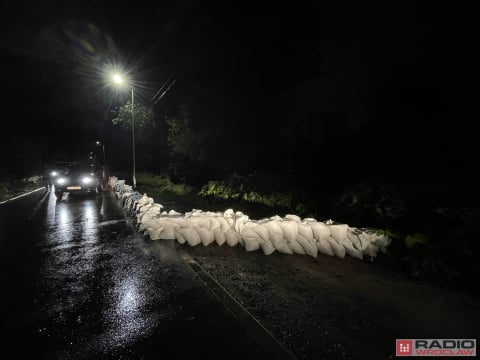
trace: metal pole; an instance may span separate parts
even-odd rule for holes
[[[104,160],[102,170],[103,184],[103,186],[106,190],[107,186],[107,181],[108,183],[106,176],[106,162],[105,147],[103,141],[102,141],[103,159]]]
[[[103,150],[103,154],[104,166],[106,165],[106,161],[105,148],[104,144],[102,143]]]
[[[133,187],[135,190],[136,186],[136,180],[135,167],[136,169],[135,162],[135,132],[134,127],[135,129],[134,109],[134,92],[133,87],[131,87],[132,97],[132,130],[133,158]]]

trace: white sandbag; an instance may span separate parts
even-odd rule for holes
[[[238,244],[240,240],[241,236],[236,232],[232,230],[229,230],[224,233],[225,235],[226,241],[228,245],[232,247]]]
[[[228,228],[234,230],[235,220],[233,217],[224,217],[224,218],[228,225]]]
[[[289,244],[294,241],[296,241],[296,239],[298,235],[298,226],[296,222],[290,220],[286,220],[284,221],[280,221],[277,223],[281,226],[283,233],[283,234]]]
[[[326,240],[330,235],[330,231],[327,225],[322,222],[317,222],[313,223],[308,224],[312,230],[314,237],[317,242],[321,240]]]
[[[359,239],[361,244],[362,250],[363,251],[367,248],[370,243],[371,243],[372,239],[369,233],[365,231],[363,231],[357,235]]]
[[[259,243],[261,248],[265,255],[269,255],[275,251],[275,249],[272,243],[269,238],[269,232],[267,227],[263,226],[262,222],[251,222],[253,221],[246,223],[246,226],[252,227],[250,228],[255,231],[259,237],[260,241]]]
[[[305,253],[306,254],[316,258],[318,253],[318,249],[315,243],[314,242],[307,239],[300,234],[299,234],[297,238],[297,242],[301,245]]]
[[[313,232],[310,226],[308,226],[303,223],[299,223],[297,224],[298,228],[299,237],[300,235],[306,239],[311,242],[315,242]]]
[[[285,219],[294,221],[299,223],[300,221],[301,223],[301,218],[299,216],[291,214],[287,214],[285,217]]]
[[[186,243],[186,239],[184,237],[181,233],[177,231],[179,229],[175,229],[174,231],[177,242],[181,244],[185,244]]]
[[[344,258],[346,253],[344,246],[340,245],[333,237],[329,236],[328,235],[327,239],[334,253],[337,257]]]
[[[234,216],[234,212],[233,209],[228,209],[225,211],[224,212],[223,216],[226,217],[230,217]]]
[[[245,226],[251,227],[261,238],[264,242],[265,241],[269,242],[269,233],[267,228],[255,222],[249,221],[251,222],[246,223]]]
[[[275,250],[274,246],[273,245],[270,241],[263,241],[263,239],[260,243],[260,246],[262,250],[265,255],[269,255],[272,254]]]
[[[226,241],[225,233],[220,229],[216,229],[212,232],[214,233],[215,242],[216,242],[218,246],[222,246]]]
[[[386,250],[386,247],[390,244],[391,240],[390,238],[385,235],[381,234],[377,234],[373,233],[372,236],[372,243],[379,247],[379,249],[383,252],[387,251]]]
[[[164,219],[162,218],[158,221],[163,229],[163,230],[160,235],[160,239],[166,240],[171,239],[175,239],[175,235],[174,230],[179,227],[179,225],[169,219]]]
[[[159,227],[159,228],[152,230],[154,229],[147,229],[148,234],[151,240],[158,240],[162,239],[162,233],[164,232],[164,228],[163,227]]]
[[[176,235],[178,233],[183,236],[183,237],[187,242],[190,246],[196,246],[200,244],[202,242],[200,237],[197,231],[192,227],[182,227],[184,228],[179,228],[175,230]]]
[[[269,220],[265,221],[262,221],[261,225],[268,229],[269,235],[269,237],[276,236],[281,236],[283,239],[283,232],[282,228],[276,220]]]
[[[196,230],[200,237],[203,246],[207,246],[214,242],[215,240],[213,232],[207,229],[202,227],[194,226],[195,231]]]
[[[210,231],[214,231],[215,229],[219,229],[221,228],[221,224],[218,217],[216,216],[211,216],[210,219]]]
[[[249,227],[244,227],[240,235],[244,241],[244,246],[247,252],[248,251],[254,251],[259,249],[260,247],[260,236],[251,228],[253,227],[247,226]]]
[[[279,252],[285,254],[294,254],[283,235],[283,231],[281,227],[278,223],[278,220],[270,220],[262,223],[262,227],[263,225],[268,231],[270,241],[275,249]]]
[[[194,226],[203,228],[209,230],[210,228],[210,220],[208,217],[206,218],[202,216],[191,216],[193,217],[189,217],[187,221],[192,225]]]
[[[315,243],[320,253],[326,255],[330,256],[334,256],[335,255],[333,250],[331,246],[326,237],[324,239],[323,237]]]
[[[216,219],[221,225],[221,230],[222,232],[226,232],[227,230],[231,230],[232,228],[225,218],[221,217],[216,218]],[[233,220],[232,223],[233,225]]]
[[[293,241],[287,241],[288,246],[290,247],[293,252],[293,253],[300,254],[304,255],[305,253],[304,249],[296,239],[291,240]]]
[[[149,218],[147,219],[146,219],[142,222],[146,229],[150,229],[153,230],[158,229],[161,225],[158,221],[158,219],[154,218]]]
[[[363,254],[361,250],[355,249],[352,242],[348,241],[349,242],[345,241],[341,244],[343,245],[345,249],[347,254],[352,257],[362,260],[363,260]]]
[[[375,244],[371,243],[369,244],[368,244],[366,248],[363,252],[364,255],[367,255],[371,257],[371,258],[375,258],[376,257],[379,250],[379,249]]]
[[[348,225],[344,224],[336,224],[334,225],[328,225],[331,234],[330,236],[335,239],[338,243],[340,243],[347,238],[348,229]]]
[[[362,243],[358,235],[357,234],[357,230],[353,228],[349,228],[347,233],[347,237],[352,243],[355,249],[357,249],[361,251],[365,248]]]
[[[241,215],[240,217],[236,218],[234,224],[234,228],[237,233],[241,234],[246,222],[249,221],[249,217],[246,215]]]
[[[285,238],[283,242],[279,242],[273,243],[274,246],[276,250],[277,251],[283,254],[292,254],[294,253],[292,249],[289,245]]]

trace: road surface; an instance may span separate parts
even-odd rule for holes
[[[10,358],[53,359],[203,359],[266,359],[270,354],[232,314],[191,267],[178,255],[174,241],[153,242],[136,233],[112,192],[107,192],[91,197],[71,197],[59,203],[50,192],[30,220],[24,221],[27,212],[15,213],[15,206],[11,207],[8,224],[3,223],[1,237],[1,307],[2,353]]]

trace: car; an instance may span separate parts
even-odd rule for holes
[[[101,192],[101,180],[98,172],[91,166],[82,165],[74,163],[57,172],[57,175],[53,178],[53,182],[55,190],[55,195],[57,200],[61,200],[64,193],[68,192],[70,194],[96,194]]]

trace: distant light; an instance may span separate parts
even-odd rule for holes
[[[112,78],[115,83],[117,84],[121,84],[125,81],[124,80],[122,76],[118,74],[114,74]]]
[[[51,176],[56,176],[59,174],[55,171],[52,171],[51,174]]]
[[[57,183],[61,185],[66,183],[66,179],[64,178],[60,178],[56,181],[59,182]]]
[[[82,180],[82,181],[84,184],[88,184],[92,182],[93,180],[92,178],[88,177],[84,177]]]

